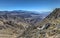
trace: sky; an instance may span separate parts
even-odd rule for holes
[[[0,10],[4,11],[7,10],[21,10],[34,11],[40,11],[38,12],[47,11],[51,11],[56,8],[60,8],[60,0],[0,0]]]

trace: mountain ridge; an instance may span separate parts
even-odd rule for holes
[[[40,22],[35,25],[37,26],[33,26],[32,28],[32,25],[29,29],[28,27],[28,31],[27,29],[21,36],[18,37],[27,38],[60,38],[60,8],[56,8],[54,11],[41,21]]]

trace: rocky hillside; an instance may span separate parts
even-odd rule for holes
[[[31,28],[32,29],[34,27],[35,23],[40,22],[38,21],[42,20],[42,15],[36,13],[25,11],[0,11],[0,38],[22,38],[19,36],[25,33],[23,32],[25,32],[29,29]],[[31,27],[32,25],[32,28]]]
[[[35,25],[37,26],[29,26],[31,27],[27,29],[27,31],[26,29],[22,35],[18,36],[18,38],[60,38],[60,8],[56,8],[54,11],[41,21],[40,22]]]

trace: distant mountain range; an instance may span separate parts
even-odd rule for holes
[[[43,13],[45,14],[39,13],[36,12],[36,13],[29,11],[24,11],[21,10],[17,11],[0,11],[0,20],[1,18],[11,20],[11,19],[15,20],[13,19],[18,20],[19,18],[20,21],[29,23],[34,24],[39,21],[46,17],[48,14],[49,13]],[[22,19],[22,20],[21,21],[21,19]]]

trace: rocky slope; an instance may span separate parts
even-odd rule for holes
[[[22,38],[20,37],[23,33],[24,35],[24,31],[25,32],[31,28],[31,29],[34,27],[35,23],[36,23],[41,20],[43,19],[40,17],[43,17],[39,14],[25,11],[0,11],[0,38]],[[31,27],[32,25],[32,28]]]
[[[30,26],[30,28],[29,28],[23,32],[24,33],[16,38],[60,38],[60,8],[56,8],[54,11],[41,21],[40,22],[35,25],[37,26]]]

